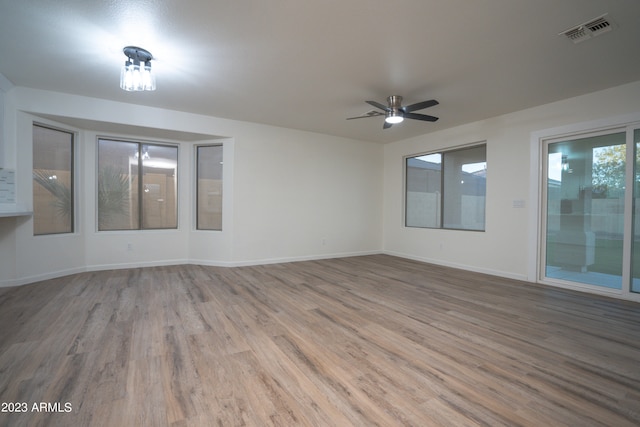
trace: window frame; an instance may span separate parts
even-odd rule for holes
[[[180,187],[179,179],[180,159],[180,144],[176,143],[137,139],[133,138],[101,135],[96,136],[96,177],[95,175],[96,195],[95,208],[96,220],[95,227],[97,232],[139,232],[152,231],[175,230],[180,229],[180,211],[179,207]],[[122,228],[100,229],[100,218],[99,199],[98,195],[100,180],[99,176],[100,170],[100,141],[108,141],[125,143],[137,145],[138,161],[137,165],[138,171],[138,181],[136,187],[138,195],[137,199],[138,207],[137,220],[138,228]],[[175,148],[176,154],[175,193],[176,202],[175,215],[176,215],[175,226],[169,227],[156,227],[150,228],[144,226],[144,180],[143,147],[145,146],[166,147]]]
[[[198,144],[194,146],[194,162],[195,194],[195,204],[194,227],[196,231],[215,232],[220,232],[224,229],[223,217],[221,217],[220,224],[220,228],[200,228],[200,222],[199,218],[200,208],[200,189],[199,166],[199,153],[200,148],[220,147],[222,163],[224,158],[224,144],[220,142],[221,143],[214,143]],[[222,187],[221,188],[221,216],[224,209],[224,167],[222,167],[221,174]]]
[[[538,144],[540,168],[538,177],[539,199],[537,251],[537,280],[541,283],[563,288],[577,289],[591,293],[618,297],[630,300],[640,301],[640,293],[633,290],[633,279],[632,266],[634,232],[633,228],[634,210],[635,161],[636,157],[634,135],[634,130],[640,130],[640,122],[633,123],[621,123],[608,126],[589,128],[578,127],[565,132],[555,132],[551,130],[548,135],[540,136],[536,143]],[[623,199],[623,229],[619,233],[623,238],[621,260],[620,286],[606,286],[601,278],[594,280],[589,280],[589,274],[597,271],[576,269],[575,272],[586,275],[580,279],[571,274],[561,278],[548,273],[547,269],[554,266],[549,261],[549,255],[553,250],[550,246],[549,230],[551,222],[549,216],[550,193],[548,183],[550,178],[549,171],[550,163],[549,159],[550,147],[558,143],[575,142],[616,135],[614,134],[624,134],[625,154],[625,165]],[[591,206],[585,218],[592,222]],[[571,158],[567,158],[567,167],[571,169]],[[598,249],[597,242],[594,250]],[[592,180],[589,187],[593,187]],[[591,225],[588,231],[592,231]],[[593,230],[595,233],[601,230]]]
[[[403,156],[403,182],[404,186],[403,197],[403,226],[407,228],[453,230],[475,232],[486,232],[486,203],[487,183],[485,174],[485,184],[484,189],[485,195],[483,224],[481,229],[475,228],[451,227],[445,225],[445,162],[445,158],[447,154],[483,147],[485,151],[485,171],[487,168],[487,141],[480,141],[474,143],[443,149],[429,151]],[[408,189],[408,160],[414,158],[421,157],[430,155],[440,155],[440,165],[439,177],[440,175],[438,206],[436,207],[438,220],[436,226],[407,225],[407,219],[409,210]]]
[[[35,224],[35,201],[33,191],[33,186],[36,182],[32,176],[32,202],[34,207],[33,224],[33,237],[61,235],[71,235],[76,233],[77,227],[76,221],[77,219],[76,211],[77,207],[76,183],[77,165],[77,156],[76,152],[77,148],[77,132],[60,126],[48,124],[38,121],[31,122],[32,136],[32,150],[35,150],[34,144],[33,129],[37,127],[63,133],[70,135],[70,157],[69,161],[70,169],[70,184],[69,191],[71,199],[71,204],[69,214],[69,219],[70,231],[40,233],[36,233]],[[32,151],[32,174],[35,169],[33,163],[34,154]]]

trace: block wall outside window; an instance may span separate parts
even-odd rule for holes
[[[429,153],[405,158],[405,227],[437,228],[484,231],[485,227],[486,181],[487,164],[486,159],[486,144],[443,152]]]

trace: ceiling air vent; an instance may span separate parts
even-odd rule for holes
[[[565,36],[574,43],[578,43],[607,32],[611,31],[613,28],[612,22],[607,17],[607,13],[601,16],[579,25],[573,27],[560,33],[559,35]]]
[[[605,16],[604,16],[584,24],[584,25],[594,36],[611,30],[612,28],[611,22],[607,20]]]

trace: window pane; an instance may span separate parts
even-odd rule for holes
[[[634,130],[635,159],[634,170],[634,190],[633,201],[634,205],[633,214],[633,229],[632,256],[631,260],[632,266],[632,284],[631,288],[632,292],[640,293],[640,129]]]
[[[406,196],[405,223],[407,227],[423,227],[438,228],[441,226],[440,219],[441,185],[442,155],[438,153],[428,155],[406,158]]]
[[[34,235],[65,233],[73,233],[73,212],[74,208],[73,193],[73,133],[52,129],[37,125],[33,125],[33,200],[34,212],[33,216],[34,230]]]
[[[123,230],[139,228],[138,175],[138,143],[100,139],[98,149],[98,230]]]
[[[223,145],[216,145],[214,146],[203,146],[197,147],[197,229],[204,230],[222,230],[222,173]]]
[[[144,229],[177,228],[177,164],[178,148],[173,146],[151,145],[142,144],[141,148],[142,152],[143,183],[142,202],[143,200],[142,223]]]
[[[443,190],[445,195],[443,210],[443,228],[474,230],[485,230],[485,224],[486,167],[486,145],[448,152],[444,154],[444,174]]]
[[[548,148],[547,185],[547,214],[546,273],[548,277],[620,289],[622,282],[625,174],[625,132],[578,139],[549,144]]]
[[[406,190],[405,223],[406,227],[423,227],[474,230],[483,231],[485,227],[486,171],[486,145],[483,145],[441,153],[435,153],[407,158],[405,184]]]
[[[178,147],[153,144],[144,144],[136,142],[99,139],[98,194],[98,212],[99,230],[157,229],[177,228],[177,165]]]

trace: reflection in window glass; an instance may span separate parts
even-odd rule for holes
[[[444,154],[443,177],[443,227],[453,229],[478,230],[484,230],[485,220],[486,159],[486,145],[448,152]]]
[[[98,229],[102,231],[115,230],[152,229],[177,228],[177,147],[173,146],[105,139],[99,139],[98,147]]]
[[[136,156],[138,152],[138,143],[100,139],[99,143],[98,164],[98,230],[126,230],[139,228],[138,187],[138,162]]]
[[[150,145],[141,145],[143,178],[142,179],[142,229],[148,229],[177,228],[177,157],[178,151],[176,146]]]
[[[202,230],[222,230],[222,173],[223,167],[222,163],[223,145],[197,146],[197,221],[197,229]]]
[[[73,232],[74,213],[73,182],[73,133],[33,124],[33,212],[34,235],[69,233]]]
[[[582,138],[548,144],[547,171],[546,272],[547,277],[617,289],[621,289],[624,227],[625,159],[626,155],[625,132]]]

